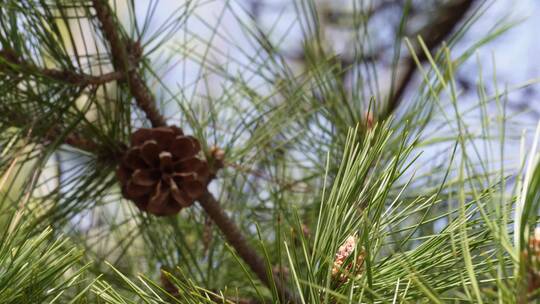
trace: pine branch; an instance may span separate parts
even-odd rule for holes
[[[43,68],[36,66],[21,59],[13,50],[8,49],[4,49],[0,51],[0,71],[5,72],[21,72],[25,74],[43,76],[61,82],[67,83],[84,87],[101,85],[113,81],[123,79],[123,74],[117,72],[113,72],[97,76],[65,70]],[[84,137],[76,132],[72,132],[65,137],[64,142],[78,149],[91,153],[95,153],[98,149],[98,145],[93,141]],[[63,133],[61,128],[55,127],[49,131],[45,135],[46,140],[50,142],[56,141]],[[22,127],[27,122],[28,118],[22,113],[9,112],[9,116],[12,120],[19,121]]]
[[[433,19],[431,23],[427,24],[419,34],[423,38],[428,50],[432,51],[436,48],[450,35],[457,25],[464,17],[470,9],[475,0],[458,0],[456,1],[450,1],[450,3],[442,7]],[[391,91],[386,110],[383,117],[387,117],[395,111],[401,103],[403,95],[409,86],[416,70],[416,65],[411,55],[406,61],[404,71],[399,83]],[[417,55],[420,62],[424,62],[427,58],[423,52],[419,51]]]
[[[71,133],[66,136],[66,137],[64,141],[65,143],[74,147],[81,150],[91,153],[95,153],[98,149],[98,145],[93,141],[83,137],[77,133]],[[57,137],[53,136],[52,136],[48,139],[53,140]]]
[[[126,76],[130,92],[134,97],[138,106],[145,112],[153,127],[166,126],[166,120],[159,112],[155,104],[154,99],[148,88],[139,74],[138,75],[136,64],[129,58],[141,53],[139,44],[121,37],[109,6],[105,1],[99,0],[93,0],[92,3],[102,28],[102,32],[109,44],[111,52],[113,64],[116,70],[120,72]],[[131,51],[131,54],[127,51]]]
[[[58,81],[85,87],[90,85],[95,86],[105,84],[114,81],[123,79],[124,75],[119,72],[112,72],[97,76],[65,70],[42,68],[36,66],[22,60],[12,51],[7,49],[0,50],[0,68],[7,70],[15,70],[26,74],[39,75]]]
[[[140,48],[137,43],[125,40],[120,36],[111,11],[107,3],[101,0],[93,0],[92,3],[101,24],[102,31],[110,46],[113,64],[116,70],[120,71],[126,75],[130,91],[135,98],[138,106],[145,112],[147,117],[151,122],[153,127],[166,126],[166,120],[159,112],[155,104],[155,100],[139,74],[136,72],[136,67],[129,59],[132,54],[128,54],[128,46],[133,50],[140,53]],[[238,228],[226,214],[216,199],[207,191],[199,200],[200,204],[220,229],[229,243],[238,253],[241,258],[246,262],[259,278],[263,282],[271,289],[273,281],[274,282],[279,295],[284,299],[292,299],[290,293],[277,277],[272,280],[267,276],[264,260],[250,247],[245,238]]]

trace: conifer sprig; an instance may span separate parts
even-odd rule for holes
[[[293,303],[524,302],[537,297],[534,229],[538,221],[538,174],[535,149],[529,150],[507,111],[509,93],[539,82],[535,80],[502,88],[494,75],[491,93],[479,67],[475,97],[462,90],[457,80],[459,69],[477,50],[509,29],[513,23],[501,22],[477,41],[459,39],[489,6],[488,2],[459,0],[440,6],[436,2],[386,1],[372,7],[369,1],[351,1],[351,6],[336,7],[309,0],[288,2],[261,21],[260,9],[274,10],[274,3],[257,6],[255,1],[186,1],[172,9],[167,1],[7,0],[0,3],[0,206],[1,210],[0,283],[0,294],[6,302],[107,303]],[[199,141],[202,153],[214,169],[212,182],[193,208],[184,208],[176,217],[159,217],[140,211],[123,198],[114,171],[135,131],[169,124],[179,126]],[[395,14],[386,15],[395,41],[379,36],[370,21],[389,6]],[[397,80],[402,64],[419,77],[409,77],[403,90]],[[429,10],[431,19],[419,30],[408,22]],[[171,157],[169,147],[147,154]],[[505,147],[521,145],[520,154],[507,153]],[[175,168],[166,174],[192,173],[185,168]],[[388,74],[393,75],[388,93],[384,89]],[[144,162],[126,171],[149,167]],[[337,35],[347,44],[340,51]],[[210,6],[214,19],[203,13]],[[459,42],[461,53],[451,50]]]
[[[136,67],[128,59],[136,56],[133,54],[128,54],[126,50],[131,49],[141,54],[140,46],[136,42],[130,41],[126,41],[120,36],[118,28],[112,13],[107,3],[102,0],[93,0],[92,4],[97,13],[97,17],[101,25],[103,35],[109,43],[113,65],[119,71],[124,74],[130,91],[133,95],[138,105],[144,112],[154,127],[161,127],[166,126],[166,120],[159,112],[154,99],[148,88],[139,74]],[[265,283],[268,287],[275,286],[279,297],[285,301],[292,299],[292,295],[287,289],[282,281],[275,277],[273,273],[267,273],[263,260],[251,246],[234,223],[221,208],[220,204],[210,192],[206,191],[199,199],[200,204],[224,235],[229,244],[237,251],[239,255],[257,275],[261,281]]]

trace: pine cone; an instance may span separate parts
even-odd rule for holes
[[[160,216],[174,215],[179,212],[182,208],[190,206],[206,190],[209,174],[208,164],[203,160],[199,159],[200,145],[196,138],[189,136],[184,136],[182,130],[176,127],[160,127],[149,129],[145,128],[139,129],[131,135],[131,146],[124,154],[117,171],[117,176],[121,184],[123,197],[133,201],[141,210]]]

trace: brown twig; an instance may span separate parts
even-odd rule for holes
[[[119,72],[112,72],[97,76],[65,70],[42,68],[28,63],[22,60],[12,51],[5,49],[0,51],[0,68],[12,69],[15,71],[37,75],[41,75],[48,78],[54,79],[54,80],[71,84],[83,86],[83,87],[91,85],[101,85],[110,82],[123,79],[124,75]],[[14,70],[13,67],[17,67]]]
[[[76,148],[87,152],[96,154],[98,152],[99,148],[98,144],[91,140],[82,136],[78,132],[74,131],[64,136],[62,126],[57,125],[44,132],[43,136],[39,135],[43,133],[33,134],[40,137],[44,139],[48,143],[59,141],[59,137],[63,136],[63,143],[67,144]],[[36,130],[40,127],[34,127],[34,124],[29,119],[25,113],[21,111],[14,111],[0,105],[0,112],[10,118],[10,124],[17,128],[24,128],[30,126],[30,130]]]
[[[159,112],[154,101],[154,98],[136,69],[136,64],[129,58],[138,55],[133,53],[140,53],[140,46],[134,42],[121,37],[110,8],[106,1],[100,0],[91,0],[102,28],[102,32],[109,44],[113,65],[116,71],[123,73],[126,77],[129,89],[135,100],[139,108],[143,110],[150,121],[153,127],[166,126],[166,120]]]
[[[67,135],[64,142],[67,144],[72,146],[78,149],[91,153],[95,153],[98,149],[98,145],[93,141],[82,137],[75,133],[72,133]]]
[[[207,191],[199,200],[201,206],[214,222],[219,227],[227,241],[236,251],[238,254],[257,276],[260,280],[268,286],[272,286],[274,283],[282,302],[286,303],[293,300],[293,296],[284,285],[284,281],[274,274],[269,274],[266,270],[264,260],[254,251],[233,221],[229,218],[213,195]]]
[[[422,37],[428,50],[431,51],[436,48],[450,35],[457,25],[464,17],[472,6],[475,0],[456,0],[444,5],[434,17],[432,22],[428,23],[418,35]],[[405,66],[400,79],[396,86],[392,88],[386,109],[382,116],[386,117],[395,111],[400,104],[403,96],[411,81],[416,70],[416,64],[412,57],[405,59]],[[424,62],[427,58],[423,51],[418,51],[417,55],[420,62]]]

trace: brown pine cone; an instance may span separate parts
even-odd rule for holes
[[[117,175],[122,187],[122,193],[124,197],[134,202],[141,210],[160,216],[174,215],[179,212],[182,208],[190,206],[206,189],[209,176],[209,170],[207,162],[198,158],[200,150],[200,144],[196,138],[189,136],[184,136],[181,128],[172,127],[145,128],[139,129],[131,135],[131,146],[124,154],[117,171]]]

